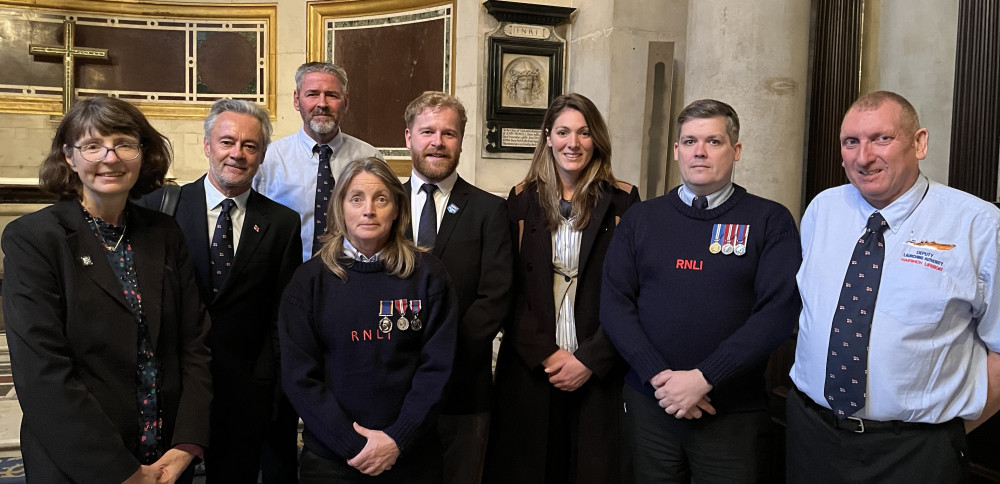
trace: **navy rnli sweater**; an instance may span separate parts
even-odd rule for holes
[[[761,409],[766,405],[763,378],[767,357],[792,334],[801,305],[795,279],[802,258],[798,232],[789,211],[779,204],[747,193],[745,189],[734,184],[734,193],[722,205],[710,210],[695,209],[684,203],[673,188],[668,194],[633,206],[623,217],[606,254],[600,307],[602,327],[632,369],[625,381],[652,399],[654,390],[648,380],[665,369],[682,370],[699,369],[714,388],[709,394],[712,404],[720,413]],[[750,226],[743,243],[746,249],[743,255],[710,252],[711,243],[726,244],[726,227],[732,225],[730,235],[737,231],[735,225]],[[728,242],[734,246],[739,242],[733,234]]]
[[[317,256],[298,268],[284,293],[278,319],[281,353],[282,378],[285,392],[304,423],[303,441],[316,454],[331,460],[351,459],[362,450],[367,440],[353,429],[353,421],[372,430],[381,430],[394,439],[403,456],[435,427],[454,361],[458,319],[457,300],[443,265],[432,255],[420,253],[416,272],[406,279],[387,274],[382,263],[353,262],[347,268],[347,281],[342,280],[327,269]],[[411,326],[403,331],[396,325],[401,315],[393,302],[406,300],[403,315]],[[390,319],[391,331],[383,332],[379,327],[383,317]],[[413,328],[414,310],[418,307],[415,318],[421,320],[420,329]]]

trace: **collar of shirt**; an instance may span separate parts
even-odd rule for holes
[[[221,202],[227,198],[232,198],[235,203],[235,207],[230,210],[230,217],[232,221],[234,254],[236,250],[238,250],[250,189],[235,197],[226,197],[210,182],[208,174],[204,179],[204,185],[206,201],[208,234],[210,244],[218,218],[221,213]]]
[[[875,210],[880,212],[888,224],[891,231],[896,234],[903,223],[914,211],[923,199],[929,187],[929,181],[924,174],[920,173],[914,185],[896,200],[880,210],[873,207],[865,200],[857,189],[852,190],[855,195],[854,203],[860,217],[861,224],[856,231],[863,231],[868,219]]]
[[[346,237],[343,240],[343,246],[344,255],[349,258],[355,260],[362,262],[377,262],[380,258],[381,250],[369,258],[355,248]]]
[[[426,193],[421,190],[421,186],[428,182],[421,174],[414,170],[411,170],[411,221],[413,234],[418,233],[419,229],[420,218],[426,197]],[[458,175],[457,171],[435,184],[438,186],[438,190],[434,192],[434,196],[437,219],[437,225],[439,228],[442,219],[452,191],[457,181]]]
[[[307,134],[304,130],[304,128],[300,128],[299,132],[296,134],[298,141],[305,149],[307,153],[310,153],[311,159],[318,165],[319,154],[313,151],[313,149],[318,143]],[[324,143],[332,149],[331,159],[335,158],[343,145],[345,139],[342,135],[342,130],[338,129],[338,133],[327,143]],[[340,174],[334,173],[335,178]]]
[[[723,204],[734,192],[733,182],[729,182],[724,187],[717,191],[706,196],[708,199],[708,205],[707,209],[713,209]],[[696,195],[685,185],[685,184],[681,184],[678,190],[678,195],[684,203],[690,206]]]

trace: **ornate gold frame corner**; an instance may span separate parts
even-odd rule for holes
[[[0,0],[0,7],[23,8],[54,11],[143,16],[168,16],[172,18],[209,19],[215,18],[238,19],[265,21],[268,41],[266,57],[267,68],[265,101],[263,105],[268,111],[272,120],[277,120],[277,3],[215,4],[210,5],[204,4],[130,0]],[[58,98],[48,99],[26,96],[0,95],[0,112],[6,113],[62,115],[62,101]],[[202,119],[208,114],[210,107],[205,105],[191,105],[179,103],[154,103],[134,102],[147,116],[168,119]]]

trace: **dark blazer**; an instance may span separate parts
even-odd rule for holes
[[[551,386],[540,362],[559,349],[556,343],[556,317],[553,291],[552,236],[535,187],[518,185],[511,192],[506,204],[517,254],[515,259],[514,312],[511,323],[505,329],[496,369],[497,400],[491,424],[484,483],[544,483],[547,458]],[[627,463],[622,460],[622,402],[621,393],[626,366],[599,324],[599,302],[604,256],[618,222],[628,207],[640,201],[636,187],[621,182],[616,186],[606,186],[606,195],[600,198],[582,235],[574,313],[579,347],[574,354],[594,375],[568,398],[579,404],[576,409],[565,409],[579,424],[573,434],[579,452],[575,474],[579,483],[618,483],[628,474]]]
[[[512,250],[505,205],[503,199],[476,187],[458,177],[451,194],[431,253],[443,262],[458,296],[460,320],[456,358],[451,384],[451,392],[443,414],[467,414],[487,411],[491,408],[493,399],[492,365],[493,341],[501,326],[508,316],[512,275]],[[408,180],[404,185],[408,194],[413,188]],[[407,227],[407,236],[413,240],[412,227]]]
[[[212,292],[212,284],[206,199],[204,177],[181,188],[175,215],[194,263],[198,291],[211,316],[212,323],[207,342],[212,351],[212,370],[216,395],[213,404],[213,447],[209,453],[209,468],[216,462],[224,462],[229,482],[243,481],[234,472],[245,471],[256,483],[258,467],[248,464],[259,449],[264,427],[273,412],[275,386],[279,381],[276,322],[278,307],[284,287],[301,261],[301,240],[299,234],[299,217],[294,211],[250,189],[243,225],[233,264],[224,286],[217,295]],[[154,208],[159,207],[162,196],[161,188],[145,197],[138,203]],[[220,452],[230,453],[238,462],[220,461]]]
[[[2,247],[5,254],[3,306],[15,385],[22,410],[21,447],[29,482],[121,483],[140,467],[136,454],[139,429],[136,393],[137,326],[104,250],[85,220],[79,201],[64,199],[49,207],[12,221],[3,232]],[[208,446],[208,419],[211,396],[210,357],[204,342],[209,322],[198,299],[191,262],[176,223],[164,215],[129,204],[126,219],[149,333],[161,368],[161,403],[164,448],[184,443]]]

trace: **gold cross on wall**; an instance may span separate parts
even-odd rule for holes
[[[63,55],[64,70],[63,83],[63,114],[67,113],[73,101],[74,95],[74,57],[93,58],[108,58],[108,53],[107,49],[79,47],[74,46],[75,22],[67,19],[64,23],[64,41],[63,46],[43,46],[29,45],[29,51],[30,55]]]

